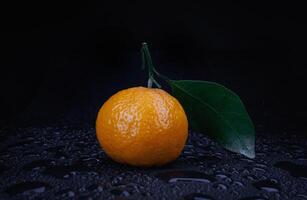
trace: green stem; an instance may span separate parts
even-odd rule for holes
[[[142,60],[142,68],[144,69],[146,66],[147,64],[148,70],[148,77],[149,75],[148,84],[148,88],[152,88],[153,84],[154,84],[159,88],[161,88],[161,85],[155,80],[154,75],[156,75],[164,80],[168,82],[171,79],[169,79],[165,76],[159,73],[155,68],[153,64],[151,56],[146,42],[144,42],[143,41],[141,50]]]

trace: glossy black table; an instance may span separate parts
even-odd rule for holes
[[[179,159],[172,163],[159,168],[136,168],[115,163],[106,156],[97,143],[94,129],[90,127],[77,128],[73,127],[29,127],[27,128],[2,129],[0,144],[0,199],[196,199],[307,199],[307,140],[301,136],[289,136],[285,133],[275,136],[269,136],[269,134],[257,134],[256,149],[256,159],[252,160],[225,150],[205,136],[197,133],[190,133],[188,141]]]

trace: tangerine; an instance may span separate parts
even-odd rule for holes
[[[188,121],[184,110],[178,100],[163,90],[155,88],[134,87],[120,91],[109,98],[100,109],[96,121],[96,132],[99,143],[106,153],[110,157],[117,162],[137,166],[149,167],[150,166],[159,166],[168,163],[177,159],[184,147],[188,134]]]

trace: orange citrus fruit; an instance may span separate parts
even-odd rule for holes
[[[161,89],[138,87],[132,87],[118,92],[108,99],[103,105],[99,111],[96,122],[96,132],[99,143],[107,154],[115,161],[135,166],[159,166],[170,162],[176,159],[180,154],[185,144],[188,134],[188,122],[184,110],[178,101],[168,93]]]

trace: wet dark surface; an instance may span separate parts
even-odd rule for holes
[[[307,142],[304,137],[284,134],[272,136],[268,134],[257,134],[256,159],[252,160],[225,150],[211,140],[204,136],[196,133],[190,133],[189,139],[182,154],[178,160],[165,166],[157,168],[136,168],[118,164],[109,159],[99,146],[96,140],[94,128],[45,127],[43,128],[23,128],[11,130],[1,130],[0,153],[0,199],[134,199],[243,199],[247,200],[264,199],[307,199]]]

